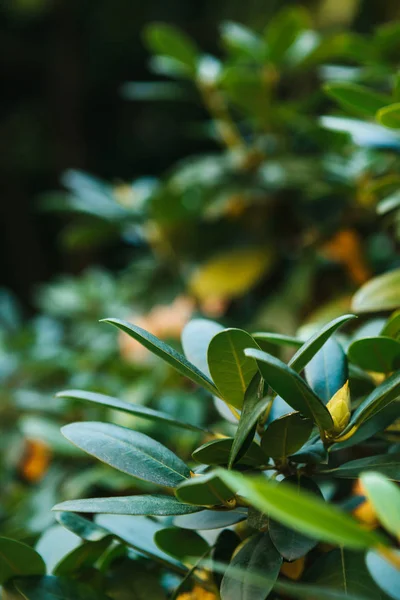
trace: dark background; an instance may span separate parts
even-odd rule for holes
[[[0,11],[0,42],[2,93],[0,97],[0,259],[1,285],[12,289],[27,307],[31,307],[32,292],[37,283],[49,280],[56,272],[78,272],[92,257],[76,257],[61,251],[58,234],[68,218],[38,211],[38,198],[41,193],[58,188],[61,173],[67,168],[79,168],[114,181],[131,179],[139,175],[160,174],[178,158],[204,149],[208,143],[191,135],[188,124],[200,122],[203,116],[201,105],[182,102],[148,103],[127,101],[120,93],[122,83],[133,80],[144,81],[152,78],[147,67],[148,54],[142,43],[141,32],[146,23],[156,20],[170,22],[182,27],[208,52],[218,52],[217,39],[218,23],[224,19],[236,20],[261,29],[276,10],[286,4],[300,4],[309,7],[318,24],[325,28],[337,28],[350,21],[354,30],[367,32],[377,25],[399,16],[399,0],[330,0],[302,2],[284,2],[276,0],[144,0],[2,0]]]

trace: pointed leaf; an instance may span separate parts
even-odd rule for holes
[[[170,57],[184,64],[187,69],[191,72],[195,72],[198,59],[198,51],[194,43],[184,32],[177,28],[166,23],[152,23],[145,28],[145,38],[149,47],[154,53]]]
[[[163,495],[137,495],[124,497],[122,496],[107,498],[99,498],[65,501],[55,506],[53,510],[67,511],[83,513],[97,513],[108,514],[158,516],[182,515],[196,512],[200,509],[192,505],[188,505],[178,501],[175,497]]]
[[[325,92],[347,110],[350,109],[360,115],[367,117],[375,117],[375,113],[389,102],[390,98],[382,94],[380,94],[365,87],[351,82],[335,82],[324,85]]]
[[[305,376],[310,386],[317,395],[327,404],[337,391],[343,387],[348,378],[348,372],[346,355],[340,345],[334,338],[329,339],[308,364],[305,369]]]
[[[175,487],[181,482],[190,477],[190,470],[176,455],[163,445],[144,434],[119,426],[97,422],[72,423],[62,428],[63,435],[81,449],[109,465],[123,472],[143,480],[170,487]]]
[[[192,455],[194,459],[201,463],[208,465],[228,465],[232,444],[234,440],[233,438],[225,438],[208,442],[195,450]],[[268,463],[268,457],[264,454],[259,445],[254,442],[252,442],[244,454],[237,462],[243,465],[257,466]]]
[[[211,379],[211,376],[208,365],[207,356],[208,347],[213,337],[218,333],[224,329],[221,325],[211,320],[199,318],[190,321],[186,324],[182,332],[181,341],[186,358],[200,370],[204,374]]]
[[[394,481],[400,481],[400,453],[392,453],[390,454],[379,455],[366,457],[350,461],[337,468],[324,470],[323,473],[329,473],[331,476],[339,478],[358,478],[360,474],[369,471],[376,471]]]
[[[247,509],[240,508],[235,510],[228,510],[224,511],[220,510],[203,510],[193,515],[185,515],[179,516],[174,519],[174,525],[187,529],[206,530],[212,530],[225,528],[244,520],[247,519]]]
[[[293,346],[299,348],[305,343],[301,340],[295,337],[277,333],[269,332],[257,332],[252,334],[252,337],[256,340],[265,341],[279,345],[292,347]]]
[[[103,539],[109,535],[107,531],[100,527],[92,521],[81,516],[67,512],[61,512],[56,515],[57,522],[66,529],[82,539],[86,541],[98,541]]]
[[[233,508],[233,495],[229,487],[213,472],[203,475],[195,476],[181,484],[176,490],[176,497],[182,502],[190,504],[207,506],[224,505]]]
[[[313,422],[309,419],[303,419],[299,413],[291,413],[273,421],[269,424],[262,437],[261,443],[261,447],[265,454],[275,459],[282,459],[294,453],[301,448],[310,437],[313,427]]]
[[[36,551],[25,544],[21,542],[0,536],[0,585],[2,585],[12,578],[21,575],[25,576],[46,574],[46,567],[44,561]]]

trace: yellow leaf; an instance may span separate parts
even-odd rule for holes
[[[248,248],[246,249],[239,249],[217,255],[197,269],[189,281],[189,290],[201,301],[211,298],[226,299],[234,298],[242,295],[255,285],[259,280],[272,265],[274,261],[272,249]]]

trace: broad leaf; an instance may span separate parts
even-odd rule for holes
[[[299,413],[291,413],[273,421],[269,424],[262,437],[261,443],[261,447],[265,454],[275,459],[282,459],[294,453],[301,448],[310,437],[313,427],[313,422],[309,419],[303,419]]]
[[[324,345],[317,353],[305,368],[305,376],[310,386],[317,395],[327,403],[339,389],[341,389],[348,379],[348,372],[346,356],[341,346],[335,339],[331,338]]]
[[[400,491],[399,487],[390,481],[382,473],[382,469],[376,468],[378,472],[366,473],[361,476],[361,481],[365,495],[371,503],[380,521],[389,533],[400,539]]]
[[[261,511],[267,513],[273,518],[294,529],[309,536],[330,543],[342,545],[349,548],[360,549],[375,547],[380,544],[386,544],[386,539],[376,532],[368,531],[348,515],[334,505],[326,503],[303,491],[299,491],[292,484],[279,484],[268,480],[264,477],[250,477],[231,471],[224,471],[219,468],[218,473],[221,479],[236,493],[238,489],[245,490],[247,501]]]
[[[399,340],[400,338],[400,311],[395,311],[397,312],[393,313],[387,321],[381,332],[381,336],[387,336],[391,338]]]
[[[350,361],[354,364],[365,370],[383,373],[388,373],[400,367],[400,343],[390,337],[379,336],[377,337],[365,337],[355,341],[348,347],[348,356]]]
[[[118,514],[123,515],[164,516],[183,515],[197,512],[200,509],[192,505],[188,505],[178,501],[175,497],[163,495],[136,495],[126,497],[120,496],[108,498],[99,498],[65,501],[55,506],[53,510],[87,513]]]
[[[112,319],[103,319],[104,322],[112,324],[132,337],[153,353],[161,358],[183,375],[187,377],[199,385],[209,390],[212,394],[219,395],[218,391],[212,381],[194,365],[187,360],[184,356],[162,341],[150,333],[139,327],[118,319],[110,318]]]
[[[387,310],[396,310],[400,305],[400,269],[395,269],[372,279],[362,286],[354,296],[352,300],[352,307],[355,312],[377,312]]]
[[[376,115],[378,122],[386,127],[393,129],[400,129],[400,103],[395,103],[379,109]]]
[[[275,548],[270,538],[268,533],[259,533],[246,540],[239,550],[235,555],[227,569],[223,578],[220,591],[221,596],[221,600],[241,600],[245,599],[254,600],[264,600],[272,589],[275,582],[278,577],[282,561],[281,557]],[[252,572],[259,571],[264,573],[269,580],[269,584],[262,588],[252,583]],[[231,577],[231,570],[237,568],[241,569],[243,578]]]
[[[221,325],[211,320],[198,318],[190,321],[186,324],[182,332],[181,341],[186,358],[208,377],[211,378],[211,376],[208,365],[207,356],[208,347],[213,337],[218,333],[224,329]]]
[[[338,478],[358,478],[361,473],[368,471],[376,471],[394,481],[400,481],[400,453],[394,453],[392,454],[376,455],[350,461],[337,468],[325,470],[324,472]]]
[[[93,542],[86,542],[77,547],[64,557],[56,566],[53,571],[53,574],[57,576],[65,576],[75,574],[80,570],[94,566],[94,565],[104,553],[111,543],[112,537],[107,538]]]
[[[367,117],[375,117],[375,113],[389,102],[391,98],[373,91],[363,86],[349,82],[335,82],[324,85],[325,92],[334,99],[347,110],[350,109],[360,115]]]
[[[211,341],[208,348],[208,363],[211,375],[219,391],[222,398],[228,403],[240,409],[242,407],[246,391],[252,379],[257,372],[257,365],[254,359],[245,355],[244,350],[247,348],[259,348],[257,344],[249,334],[239,329],[226,329],[216,335]]]
[[[57,397],[82,400],[91,402],[140,417],[189,430],[204,432],[204,429],[192,424],[183,422],[174,418],[167,414],[144,406],[132,404],[107,395],[79,390],[68,390],[57,393]]]
[[[70,424],[62,428],[62,433],[74,444],[91,455],[119,470],[132,476],[164,486],[175,487],[181,482],[190,477],[190,471],[183,461],[163,445],[144,434],[119,426],[97,422],[83,422]]]
[[[240,537],[233,531],[229,529],[224,529],[218,536],[213,546],[211,554],[211,561],[218,563],[223,563],[228,564],[231,560],[233,554],[236,548],[241,543]],[[213,578],[219,590],[223,578],[221,573],[217,570],[213,571]]]
[[[391,564],[380,555],[375,552],[369,551],[366,557],[366,563],[369,572],[376,584],[389,596],[394,600],[400,600],[400,570]],[[400,551],[395,551],[398,560],[400,560]]]
[[[203,475],[199,475],[191,478],[179,485],[176,491],[177,498],[182,502],[190,504],[207,506],[222,505],[233,508],[234,506],[234,501],[232,492],[218,476],[214,472]]]
[[[208,542],[195,531],[186,529],[181,529],[174,527],[161,529],[155,533],[154,540],[157,546],[164,552],[177,559],[182,562],[188,562],[184,559],[192,558],[197,559],[203,556],[209,548]],[[191,564],[194,561],[190,560]]]
[[[229,458],[234,438],[225,438],[208,442],[195,450],[192,455],[194,459],[201,463],[208,465],[227,465],[229,461]],[[244,454],[237,462],[243,465],[257,466],[268,463],[268,459],[259,446],[254,442],[252,442]]]
[[[71,531],[58,524],[55,524],[45,530],[39,539],[36,544],[36,550],[42,557],[46,565],[46,569],[47,573],[53,573],[59,563],[63,560],[65,556],[69,554],[82,545],[82,539]]]
[[[240,509],[221,511],[223,510],[203,510],[193,515],[187,515],[179,516],[174,519],[174,525],[187,529],[206,530],[212,530],[225,528],[244,520],[247,518],[247,509],[243,508],[238,508]]]
[[[40,555],[33,549],[21,542],[0,536],[0,585],[2,585],[12,578],[18,576],[43,575],[46,571],[46,567],[44,562]]]
[[[88,586],[66,578],[51,576],[43,577],[28,577],[14,581],[15,588],[22,594],[24,599],[29,600],[110,600],[110,597],[105,595],[97,589]]]
[[[291,406],[306,417],[310,418],[321,428],[325,430],[331,430],[333,423],[330,414],[326,407],[298,374],[284,363],[278,359],[262,351],[251,348],[245,350],[246,355],[256,359],[262,376],[275,392],[279,395]]]

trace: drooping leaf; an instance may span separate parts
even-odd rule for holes
[[[271,539],[279,553],[287,560],[292,561],[306,555],[310,550],[316,546],[317,540],[283,524],[270,518],[269,523],[269,531]],[[292,484],[294,489],[300,492],[303,490],[308,492],[321,499],[323,498],[320,490],[317,484],[310,478],[303,476],[290,476],[277,485],[284,485],[286,483]]]
[[[350,461],[334,469],[330,469],[323,471],[334,477],[343,478],[357,478],[363,473],[367,471],[376,471],[394,481],[400,481],[400,453],[393,453],[391,454],[386,454],[366,457]]]
[[[388,596],[394,600],[400,600],[400,570],[391,564],[380,555],[373,551],[367,552],[366,561],[366,565],[371,576],[375,582]],[[394,551],[399,561],[400,558],[400,552],[398,551]]]
[[[264,477],[251,477],[235,472],[218,469],[217,473],[224,482],[236,493],[238,489],[245,490],[247,501],[261,511],[267,513],[273,518],[294,529],[311,537],[330,543],[342,545],[349,548],[359,549],[375,547],[380,544],[386,545],[386,539],[376,532],[368,531],[344,512],[335,506],[327,503],[303,491],[299,491],[289,483],[278,484],[268,480]]]
[[[83,513],[96,513],[109,514],[132,515],[155,516],[163,516],[182,515],[194,513],[201,509],[192,505],[188,505],[178,501],[175,497],[163,495],[137,495],[125,497],[121,496],[107,498],[99,498],[65,501],[55,506],[53,510],[67,511]]]
[[[239,508],[234,510],[219,511],[211,510],[203,510],[193,515],[187,515],[177,516],[174,520],[175,525],[186,529],[209,530],[221,529],[229,526],[244,520],[247,518],[247,509],[243,508]]]
[[[14,583],[15,588],[21,593],[26,600],[111,600],[110,597],[105,595],[97,589],[90,587],[87,585],[63,577],[47,576],[42,577],[27,577],[15,580]]]
[[[372,279],[362,286],[353,297],[352,302],[352,307],[355,312],[377,312],[387,310],[396,310],[400,304],[400,269],[395,269]]]
[[[240,409],[242,407],[246,391],[252,379],[257,372],[257,365],[254,359],[245,355],[244,350],[247,348],[259,348],[257,344],[249,334],[239,329],[226,329],[216,335],[211,341],[208,348],[208,362],[211,375],[219,391],[222,398],[228,403]]]
[[[346,356],[341,346],[335,339],[330,338],[307,365],[305,369],[306,378],[310,386],[317,395],[327,403],[339,389],[341,389],[348,379],[348,372]]]
[[[194,459],[201,463],[209,465],[227,465],[229,461],[229,458],[234,438],[225,438],[208,442],[195,450],[192,455]],[[257,466],[267,463],[268,459],[259,446],[253,441],[249,446],[245,453],[237,462],[244,465]]]
[[[256,359],[260,372],[266,381],[276,393],[282,397],[289,405],[306,417],[311,418],[320,427],[326,430],[332,429],[333,423],[329,412],[322,402],[309,387],[303,379],[292,369],[275,357],[257,349],[250,348],[245,351],[246,355]]]
[[[176,488],[176,497],[182,502],[190,504],[207,506],[224,505],[233,508],[233,495],[230,488],[226,486],[224,482],[213,472],[193,477],[185,481]]]
[[[313,428],[313,422],[309,419],[303,419],[299,413],[291,413],[273,421],[269,424],[262,437],[261,443],[261,447],[265,454],[275,459],[282,459],[294,453],[303,446],[310,436]]]
[[[395,103],[390,105],[383,107],[379,109],[376,115],[378,122],[386,127],[393,129],[400,129],[400,103]]]
[[[27,545],[18,541],[0,536],[0,585],[2,585],[12,578],[18,576],[44,575],[46,571],[46,567],[44,561],[38,553]]]
[[[203,556],[205,552],[209,549],[209,545],[206,540],[193,530],[183,529],[175,527],[170,527],[158,530],[154,537],[155,544],[164,552],[177,559],[182,562],[188,562],[184,560],[190,558],[198,559]]]
[[[69,512],[60,512],[55,515],[58,523],[71,532],[85,541],[90,541],[92,542],[101,540],[108,536],[108,532],[92,521],[79,515],[73,514]],[[54,506],[53,510],[63,510]],[[82,513],[86,511],[78,511]]]
[[[367,473],[362,473],[361,479],[363,490],[366,496],[371,503],[380,521],[389,533],[400,539],[400,488],[388,479],[393,479],[385,473],[378,467],[375,472]],[[397,477],[396,481],[400,480]]]
[[[123,472],[143,480],[170,487],[174,487],[190,476],[190,471],[183,461],[167,448],[147,435],[119,426],[97,422],[83,422],[70,424],[62,428],[62,433],[74,444],[89,454]]]
[[[217,389],[211,380],[194,365],[189,362],[185,357],[171,347],[143,329],[139,327],[118,319],[110,318],[112,319],[103,319],[104,322],[112,324],[123,331],[142,344],[146,348],[161,358],[183,375],[192,380],[199,385],[209,390],[212,394],[219,395]]]
[[[347,110],[349,109],[362,116],[369,117],[375,117],[375,113],[387,104],[391,100],[386,96],[376,92],[358,84],[347,82],[335,82],[324,85],[325,92]]]
[[[103,394],[79,390],[68,390],[57,393],[57,397],[81,400],[92,402],[104,406],[151,420],[189,430],[204,432],[203,429],[195,425],[178,420],[165,413],[144,406],[132,404]]]
[[[181,339],[182,345],[186,358],[208,377],[211,378],[211,374],[208,366],[207,355],[208,347],[213,337],[218,333],[224,329],[220,324],[208,319],[197,318],[190,321],[186,324],[182,332]]]
[[[400,367],[400,342],[390,337],[381,336],[375,337],[364,337],[353,342],[348,349],[348,356],[351,362],[356,365],[365,370],[383,373],[388,373]]]
[[[270,538],[268,533],[259,533],[246,540],[232,560],[223,577],[220,591],[221,595],[221,600],[264,600],[271,590],[278,576],[282,561],[281,557],[275,548]],[[254,571],[260,571],[264,573],[270,581],[269,585],[266,584],[263,588],[253,584],[251,573]],[[242,572],[242,578],[232,577],[231,572],[232,569],[240,568]]]

